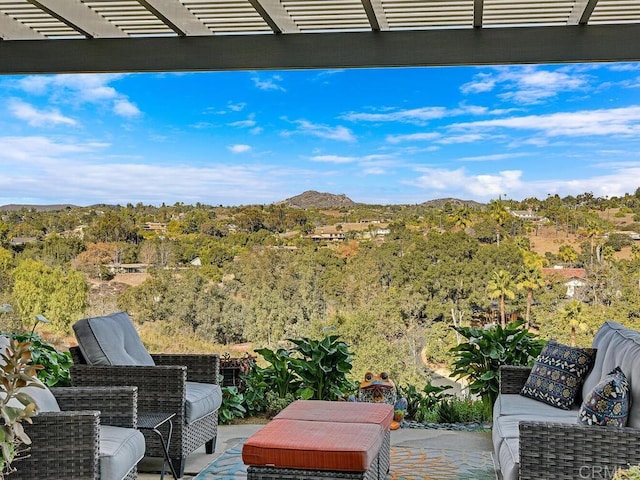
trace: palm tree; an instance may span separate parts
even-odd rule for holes
[[[584,235],[590,239],[590,246],[591,264],[593,264],[593,259],[595,238],[601,234],[601,229],[595,221],[591,221],[591,220],[586,223],[585,227],[580,230],[580,234]]]
[[[471,218],[471,212],[468,207],[463,206],[450,214],[449,216],[450,220],[454,223],[454,226],[462,230],[464,230],[472,224]]]
[[[528,329],[530,325],[530,314],[534,291],[545,286],[545,282],[540,267],[527,265],[525,264],[522,271],[518,277],[517,289],[527,291],[527,299],[525,319],[525,328]]]
[[[514,283],[511,274],[503,270],[492,272],[491,279],[488,284],[487,288],[489,297],[492,298],[500,298],[500,304],[501,326],[506,328],[505,301],[505,297],[511,300],[515,298]]]
[[[500,198],[498,201],[490,201],[488,208],[490,217],[496,222],[496,233],[497,245],[500,246],[500,231],[502,227],[506,222],[510,215],[509,211],[507,209]]]
[[[586,331],[587,327],[586,323],[582,322],[582,303],[576,300],[572,300],[564,306],[561,312],[563,319],[566,320],[570,328],[571,347],[576,345],[576,338],[577,330]]]

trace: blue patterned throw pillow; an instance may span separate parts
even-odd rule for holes
[[[525,384],[521,391],[521,395],[543,402],[556,407],[569,410],[574,402],[583,380],[592,367],[596,350],[591,348],[580,348],[572,347],[550,340],[539,355]]]
[[[629,412],[630,395],[629,390],[629,384],[625,375],[619,367],[617,367],[601,380],[586,396],[580,408],[578,418],[578,423],[589,425],[609,426],[622,427],[626,426]]]

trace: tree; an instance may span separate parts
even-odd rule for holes
[[[577,329],[584,331],[588,328],[587,324],[582,321],[582,303],[576,300],[572,300],[564,306],[564,307],[561,311],[562,318],[566,321],[570,329],[570,334],[571,346],[576,346],[576,335]]]
[[[573,264],[578,258],[578,254],[576,250],[570,245],[565,244],[560,246],[558,254],[561,260],[565,263]]]
[[[489,214],[495,223],[496,233],[496,239],[498,247],[500,244],[500,233],[503,226],[511,215],[504,204],[500,198],[496,201],[491,201],[488,207]]]
[[[488,284],[487,288],[489,297],[492,298],[499,298],[500,302],[500,309],[501,325],[504,329],[506,326],[505,297],[511,300],[515,298],[514,283],[511,274],[503,270],[492,272],[491,279]]]
[[[531,307],[533,300],[533,295],[534,291],[544,286],[545,286],[545,281],[542,275],[541,269],[534,265],[526,265],[526,263],[518,277],[517,289],[526,291],[527,295],[527,301],[525,319],[525,327],[527,330],[530,326],[530,317]]]
[[[85,312],[87,304],[88,287],[83,274],[73,269],[66,271],[59,267],[53,268],[31,259],[26,259],[19,263],[13,273],[14,278],[13,295],[18,312],[25,326],[31,324],[36,314],[42,314],[51,320],[50,326],[56,332],[62,334],[68,334],[70,324],[81,317]]]

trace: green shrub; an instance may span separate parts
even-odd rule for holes
[[[451,349],[455,357],[453,375],[468,380],[471,394],[480,396],[484,404],[485,410],[489,415],[499,391],[499,367],[503,365],[530,365],[540,352],[545,342],[538,339],[535,335],[524,329],[521,322],[512,322],[503,328],[498,324],[487,328],[452,327],[469,340]]]
[[[445,392],[453,387],[447,385],[439,386],[435,386],[428,382],[421,391],[414,385],[402,386],[398,385],[398,397],[404,397],[407,401],[407,410],[404,418],[409,420],[413,419],[419,422],[437,422],[437,409],[440,402],[451,396]],[[429,421],[424,419],[429,417]]]
[[[615,474],[612,478],[612,480],[640,480],[640,466],[632,466],[627,469],[618,469]]]
[[[274,391],[268,391],[266,394],[266,414],[268,418],[272,418],[285,408],[296,399],[293,394],[289,393],[282,397],[278,396]]]
[[[438,421],[441,423],[467,423],[476,422],[480,423],[488,421],[483,402],[479,401],[474,401],[470,399],[462,399],[453,397],[442,400],[438,407],[439,416]]]
[[[309,338],[289,339],[295,346],[294,351],[299,355],[290,359],[292,369],[301,380],[301,388],[297,393],[301,399],[334,400],[345,397],[348,393],[354,390],[354,384],[347,377],[352,368],[351,353],[347,344],[339,340],[339,335],[329,335],[320,340],[314,340]]]
[[[20,342],[29,342],[32,355],[32,360],[34,364],[39,365],[43,367],[37,374],[39,380],[49,387],[57,386],[61,387],[66,386],[71,386],[70,369],[73,363],[71,356],[69,352],[60,352],[52,345],[47,342],[35,333],[16,334],[12,333],[5,333],[7,337],[12,338]]]
[[[222,404],[219,409],[218,414],[220,423],[225,424],[237,418],[243,418],[247,412],[243,405],[244,401],[244,395],[238,391],[237,386],[229,386],[227,387],[222,387]]]
[[[243,387],[244,401],[244,405],[249,416],[259,415],[267,410],[267,403],[266,394],[269,387],[266,381],[263,373],[264,369],[260,368],[254,363],[251,367],[250,371],[246,374],[241,376]]]

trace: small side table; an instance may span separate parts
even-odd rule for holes
[[[154,412],[138,413],[137,429],[142,430],[149,430],[157,434],[160,439],[163,448],[164,456],[160,479],[164,480],[165,467],[168,462],[168,464],[174,480],[179,480],[169,456],[169,450],[173,428],[172,419],[175,417],[176,413]],[[169,430],[167,436],[166,441],[161,431],[158,430],[159,427],[168,422],[169,426]]]

